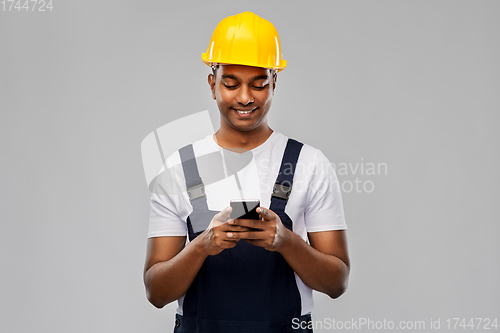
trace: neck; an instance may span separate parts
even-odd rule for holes
[[[226,149],[237,149],[250,150],[255,148],[259,146],[265,142],[274,131],[268,126],[262,128],[256,129],[250,131],[244,132],[233,130],[229,130],[222,127],[215,133],[215,139],[218,145]]]

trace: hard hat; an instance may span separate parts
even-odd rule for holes
[[[202,53],[202,61],[210,67],[213,63],[230,64],[234,64],[274,69],[279,72],[286,67],[286,60],[283,60],[281,49],[280,40],[276,29],[271,22],[262,18],[255,14],[247,11],[242,13],[224,18],[217,26],[214,31],[207,49],[206,53]]]

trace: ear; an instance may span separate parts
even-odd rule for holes
[[[215,91],[215,86],[216,80],[213,74],[209,74],[208,77],[208,83],[212,92],[212,97],[215,101],[216,98]]]
[[[275,73],[273,76],[273,80],[272,84],[273,88],[273,92],[274,92],[276,85],[277,79],[277,75],[279,74]]]

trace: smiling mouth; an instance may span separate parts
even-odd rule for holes
[[[239,115],[244,117],[248,117],[258,108],[256,108],[249,110],[240,110],[232,108],[232,110],[233,110]]]

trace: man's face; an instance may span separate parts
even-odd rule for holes
[[[276,79],[276,75],[273,76],[271,70],[263,68],[238,65],[220,65],[216,70],[216,78],[211,73],[208,78],[212,92],[212,96],[216,101],[221,114],[221,120],[225,122],[234,129],[241,131],[250,131],[262,126],[267,126],[267,114],[270,109],[275,87]]]

